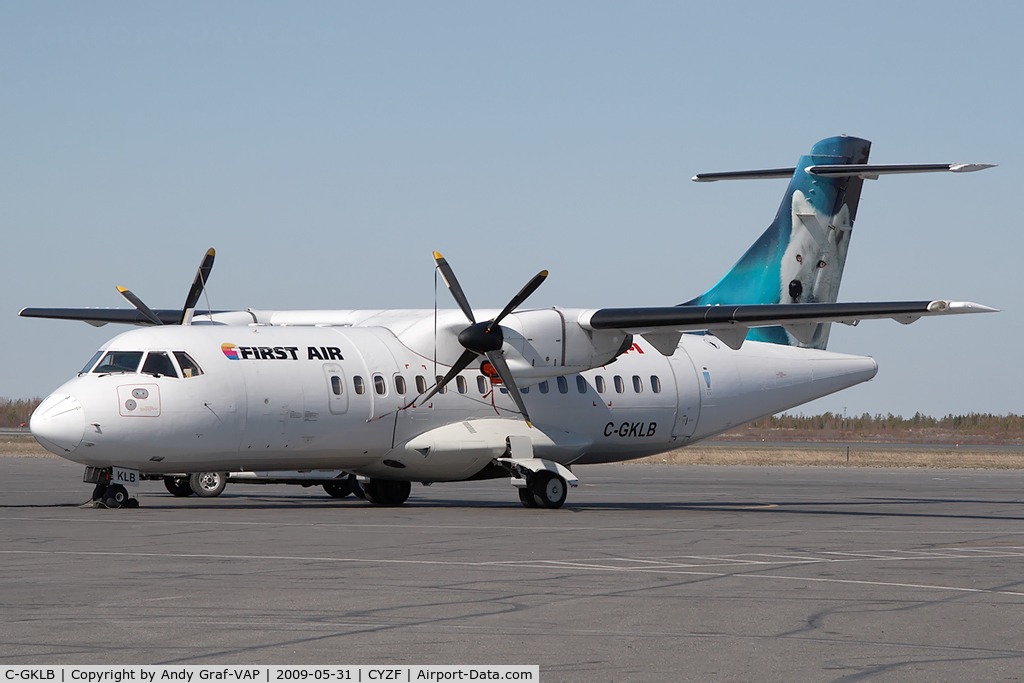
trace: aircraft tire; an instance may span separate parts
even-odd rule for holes
[[[564,503],[567,496],[567,482],[560,476],[543,470],[534,475],[531,487],[536,502],[539,507],[551,509],[559,509]]]
[[[523,487],[518,489],[520,501],[526,508],[537,508],[538,504],[535,498],[533,491],[528,487]]]
[[[397,481],[377,479],[371,479],[363,488],[367,500],[374,504],[384,506],[398,506],[407,501],[411,491],[411,483],[406,481]]]
[[[203,472],[190,474],[189,481],[191,490],[199,497],[215,497],[221,494],[226,486],[227,480],[227,474],[220,472]]]
[[[129,495],[126,489],[118,484],[108,486],[105,494],[106,496],[104,502],[108,508],[115,508],[126,507],[129,499]]]
[[[193,491],[188,477],[164,477],[165,488],[173,495],[177,497],[187,497],[193,495]]]
[[[324,491],[333,498],[345,498],[353,493],[352,480],[347,475],[336,481],[322,484]]]

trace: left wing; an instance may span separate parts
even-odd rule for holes
[[[642,336],[666,356],[674,352],[682,331],[707,331],[735,350],[741,347],[749,329],[753,327],[782,326],[800,341],[812,339],[817,324],[831,322],[855,325],[861,320],[890,318],[906,325],[926,316],[994,312],[998,310],[977,303],[938,300],[934,301],[742,305],[686,306],[634,308],[609,308],[585,312],[580,318],[581,327],[592,330],[617,330]]]

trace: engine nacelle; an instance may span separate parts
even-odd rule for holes
[[[585,330],[577,321],[580,310],[550,308],[520,311],[507,316],[501,323],[504,339],[503,349],[509,367],[521,386],[528,386],[552,377],[576,373],[607,365],[632,345],[632,336],[612,330]],[[426,359],[432,359],[435,352],[440,363],[451,366],[465,350],[458,342],[458,335],[468,324],[461,311],[440,311],[436,324],[432,315],[424,315],[416,322],[394,332],[401,343]],[[495,315],[496,311],[475,311],[478,319],[484,320]]]
[[[627,350],[632,343],[632,335],[611,330],[587,331],[577,323],[578,311],[553,308],[518,312],[503,320],[507,361],[515,377],[542,378],[581,372],[606,365]],[[514,353],[508,353],[510,345]]]

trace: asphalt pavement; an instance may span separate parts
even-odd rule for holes
[[[145,482],[137,491],[140,509],[79,509],[91,492],[78,465],[54,458],[1,458],[0,463],[0,662],[7,664],[540,664],[541,680],[852,680],[860,678],[1018,679],[1024,667],[1024,471],[611,465],[577,468],[581,481],[561,511],[524,509],[507,480],[415,487],[407,505],[385,509],[351,498],[336,501],[317,488],[232,485],[218,499],[174,498],[157,482]]]

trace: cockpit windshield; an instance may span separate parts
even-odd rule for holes
[[[142,351],[112,351],[107,353],[96,367],[91,371],[95,374],[126,373],[136,373],[143,355]]]
[[[175,351],[174,355],[177,360],[180,367],[185,378],[195,377],[203,374],[203,372],[196,362],[185,352]]]
[[[167,353],[162,351],[150,351],[143,366],[142,374],[150,374],[159,377],[164,376],[176,378],[178,377],[177,371]]]
[[[79,374],[88,373],[96,363],[103,354],[104,352],[101,350],[95,353],[92,357],[82,369]]]

